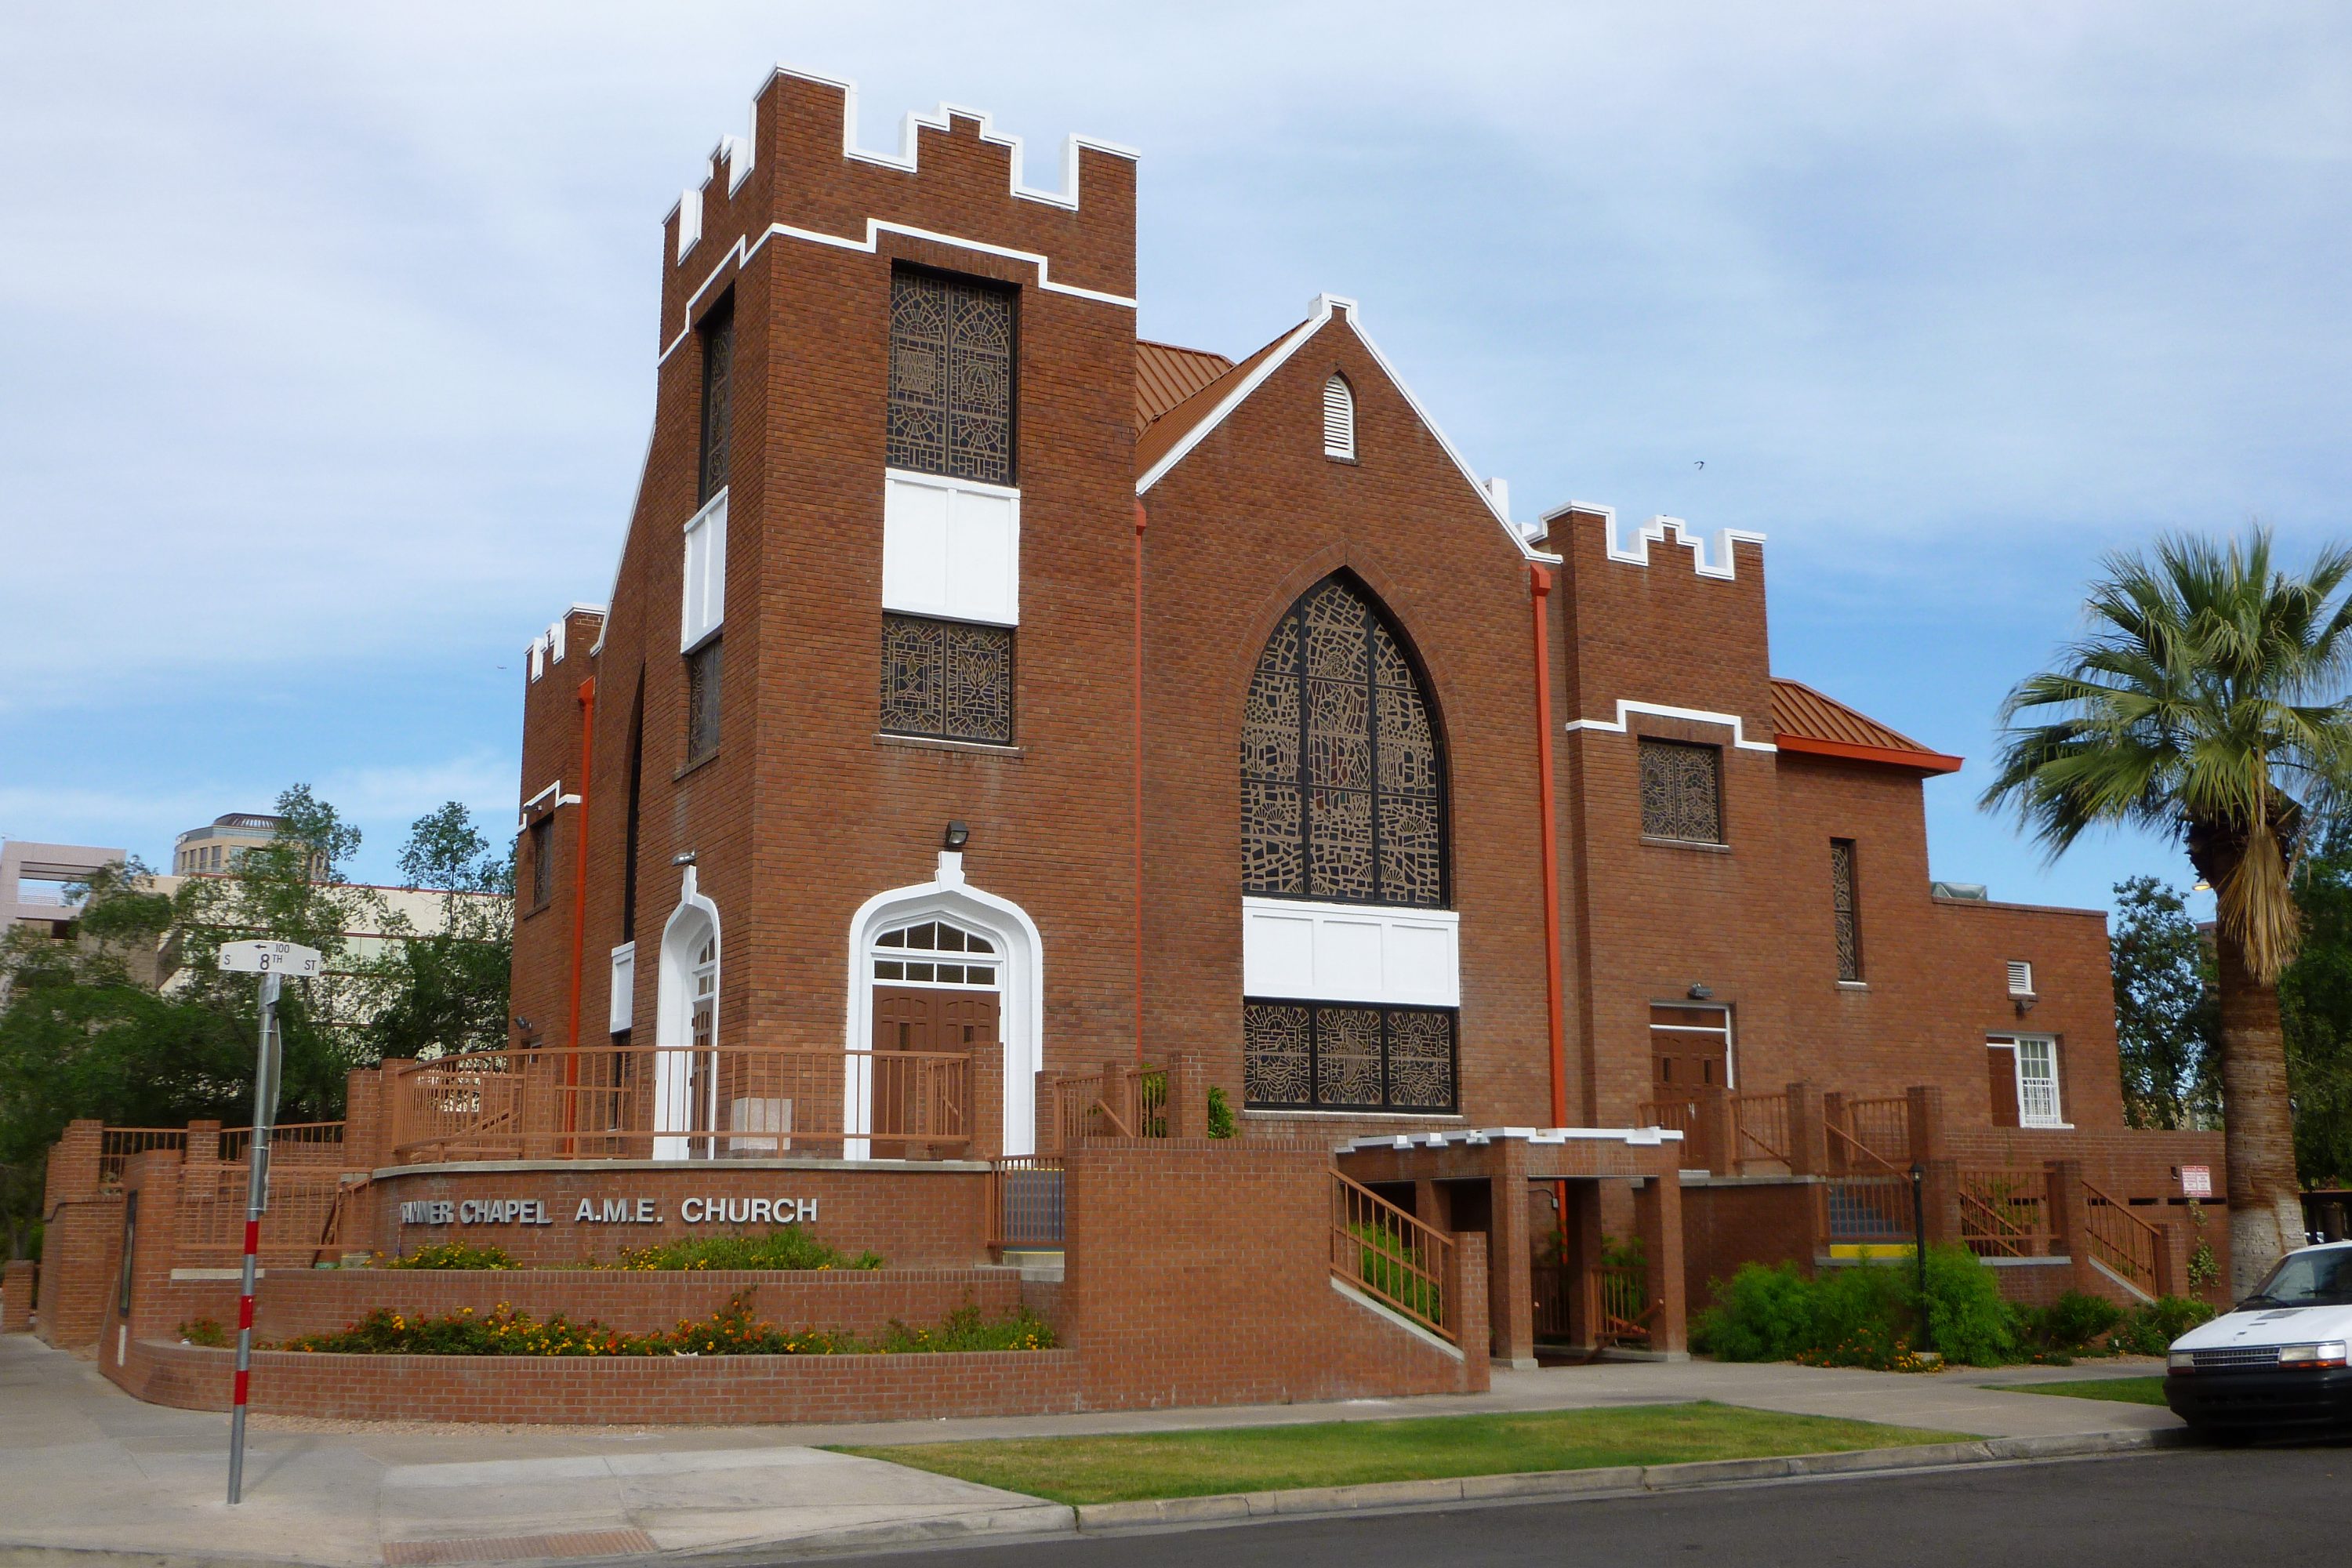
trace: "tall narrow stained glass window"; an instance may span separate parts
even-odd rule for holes
[[[1854,842],[1850,838],[1831,839],[1831,879],[1839,980],[1856,983],[1862,980],[1862,960],[1854,874]]]
[[[700,451],[697,500],[698,507],[729,484],[731,435],[731,379],[733,336],[733,303],[731,294],[707,315],[699,331],[702,351],[702,391]]]
[[[888,613],[884,616],[879,726],[884,732],[946,740],[1009,745],[1013,742],[1013,635],[1010,628]]]
[[[1245,894],[1435,908],[1446,900],[1444,782],[1440,736],[1419,675],[1400,639],[1364,591],[1347,577],[1333,576],[1309,589],[1282,619],[1265,648],[1246,696],[1241,747],[1243,888]]]
[[[892,276],[890,305],[886,459],[889,467],[1003,485],[1013,484],[1014,343],[1014,290],[1005,286],[901,267]]]

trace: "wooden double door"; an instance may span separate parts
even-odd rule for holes
[[[969,1057],[982,1049],[998,1049],[1002,999],[997,992],[877,985],[874,994],[874,1079],[872,1107],[875,1158],[905,1158],[922,1150],[924,1134],[943,1131],[942,1077],[914,1063],[895,1064],[888,1059],[895,1053],[959,1054]],[[969,1103],[954,1106],[965,1129],[970,1128],[973,1109]],[[973,1079],[968,1068],[960,1080],[967,1095]]]

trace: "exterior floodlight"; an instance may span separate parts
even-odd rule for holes
[[[962,820],[952,820],[947,825],[943,837],[943,847],[951,851],[961,851],[969,840],[970,835],[968,826]]]

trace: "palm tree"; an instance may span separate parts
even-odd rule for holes
[[[2352,704],[2343,693],[2352,658],[2352,604],[2337,596],[2352,575],[2352,550],[2325,549],[2301,577],[2273,568],[2269,532],[2257,529],[2242,542],[2167,538],[2147,556],[2110,554],[2086,602],[2087,635],[2063,650],[2058,668],[2023,680],[2005,701],[2000,770],[1982,804],[2012,805],[2054,858],[2094,826],[2126,823],[2179,834],[2198,876],[2214,890],[2232,1285],[2242,1297],[2303,1234],[2277,984],[2303,934],[2290,886],[2303,847],[2339,811],[2352,779]]]

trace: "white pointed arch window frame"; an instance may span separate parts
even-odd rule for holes
[[[992,992],[1003,990],[1006,958],[998,938],[947,913],[926,912],[908,915],[890,923],[876,935],[869,955],[873,983],[878,985]]]
[[[1010,1157],[1035,1152],[1034,1084],[1043,1061],[1043,942],[1036,924],[1019,904],[966,883],[960,852],[940,851],[934,879],[875,894],[857,909],[849,923],[845,1047],[850,1054],[844,1089],[845,1159],[870,1158],[872,1117],[871,1058],[876,987],[903,984],[904,981],[875,978],[875,956],[887,932],[940,918],[986,937],[1002,956],[996,984],[1003,1062],[1002,1152]],[[948,989],[989,989],[963,984]]]
[[[1321,403],[1324,456],[1331,458],[1353,461],[1357,456],[1356,408],[1352,385],[1343,373],[1335,370],[1322,384]]]
[[[716,1071],[699,1074],[702,1103],[697,1105],[696,1054],[715,1053],[719,1041],[719,1001],[723,959],[722,928],[717,905],[699,892],[696,868],[689,865],[683,873],[678,902],[664,927],[660,948],[656,1016],[653,1157],[658,1160],[685,1159],[709,1152],[712,1140],[702,1134],[716,1126]],[[698,1036],[694,1023],[697,1002],[706,997],[709,1005],[708,1030]]]

